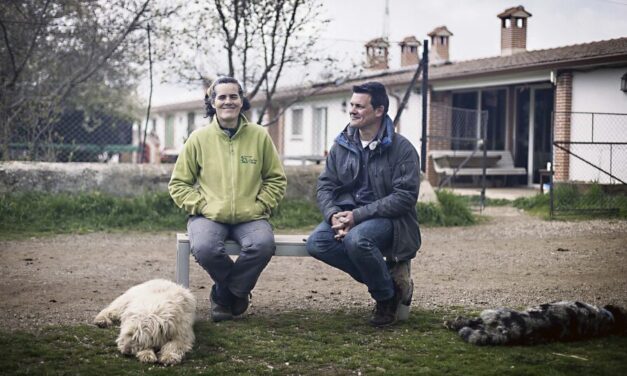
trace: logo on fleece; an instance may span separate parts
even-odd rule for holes
[[[242,155],[240,157],[240,162],[243,164],[257,164],[257,159],[252,156]]]

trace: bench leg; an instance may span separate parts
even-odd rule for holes
[[[396,314],[398,320],[403,321],[409,318],[411,302],[413,295],[413,281],[411,277],[411,261],[400,261],[389,266],[392,277],[396,284],[400,287],[402,295],[401,304],[400,304]]]
[[[176,282],[181,285],[187,288],[189,287],[189,274],[190,252],[190,246],[189,242],[182,242],[178,241],[177,244],[176,271]]]

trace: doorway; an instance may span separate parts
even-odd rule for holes
[[[516,108],[515,123],[516,121],[514,160],[515,166],[527,168],[527,177],[522,177],[519,183],[528,185],[539,184],[539,170],[546,168],[548,162],[552,161],[551,134],[552,115],[554,106],[554,89],[550,86],[540,86],[536,87],[516,87]]]

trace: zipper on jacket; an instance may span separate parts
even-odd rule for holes
[[[231,165],[231,222],[233,223],[235,220],[235,169],[236,165],[235,164],[235,160],[233,144],[232,140],[229,137],[229,146]]]

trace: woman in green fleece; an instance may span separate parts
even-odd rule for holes
[[[175,203],[190,214],[187,225],[192,254],[214,281],[210,296],[211,316],[214,321],[228,320],[245,312],[248,307],[250,294],[263,270],[271,259],[275,249],[274,235],[268,218],[283,197],[287,182],[279,156],[267,131],[257,124],[251,123],[242,115],[250,106],[238,81],[230,77],[220,77],[208,90],[205,99],[208,115],[213,117],[210,125],[194,131],[187,140],[176,162],[169,185],[169,192]],[[225,252],[224,241],[228,238],[241,244],[241,253],[235,262]]]

